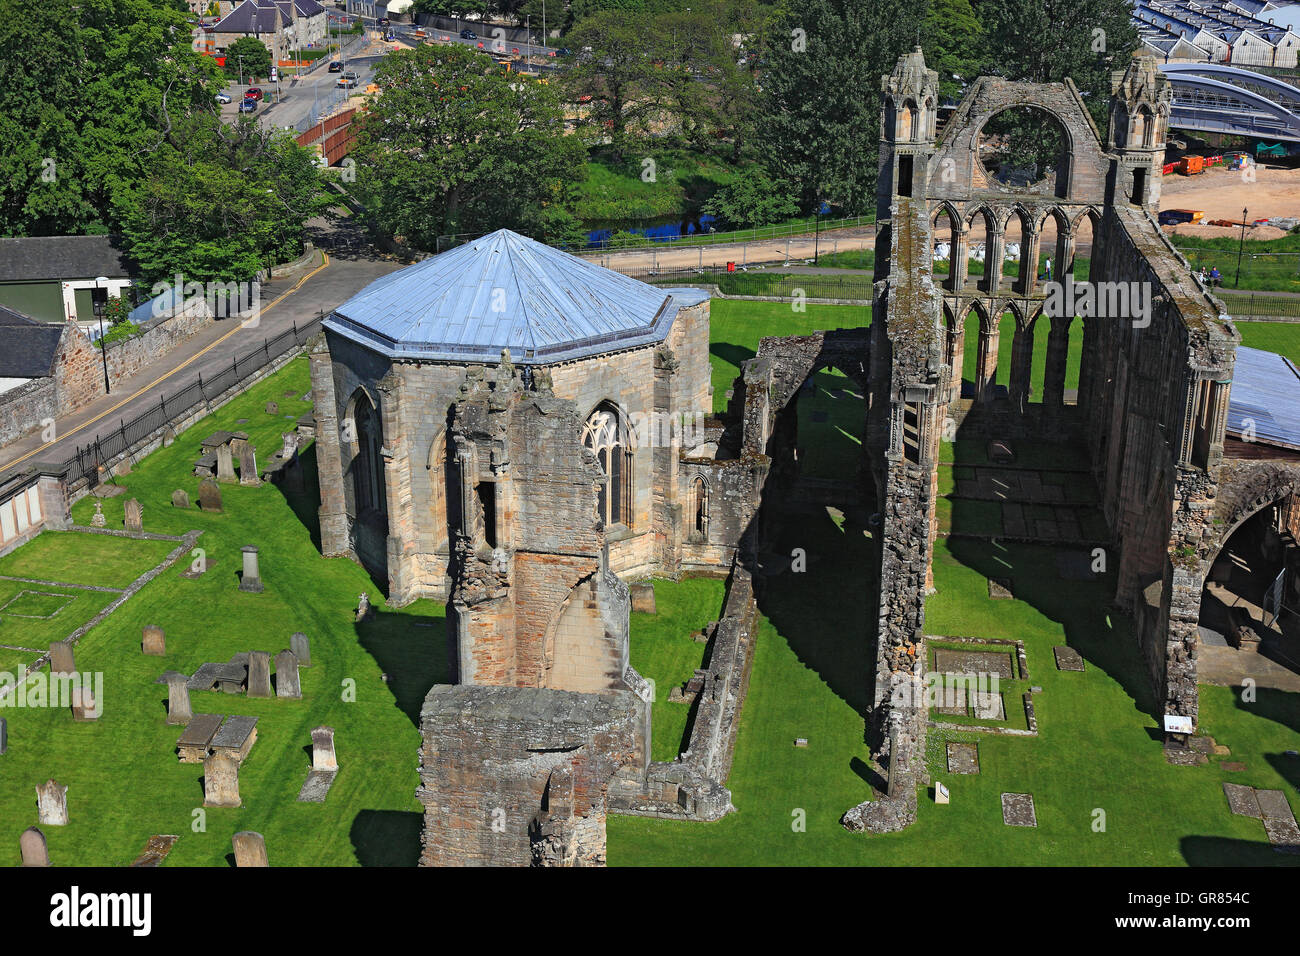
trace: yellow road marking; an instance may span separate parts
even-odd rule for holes
[[[25,455],[1,467],[7,470],[17,465],[57,443],[93,425],[186,367],[206,353],[239,332],[243,330],[243,325],[237,327],[177,366],[95,417],[75,427],[61,436],[34,449]],[[283,293],[261,310],[263,314],[300,289],[304,283],[329,265],[328,254],[322,250],[323,264],[301,278],[295,286]]]

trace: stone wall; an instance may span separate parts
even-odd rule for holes
[[[0,394],[0,447],[28,433],[41,428],[43,420],[53,421],[60,413],[57,390],[53,377],[45,377],[31,380],[22,385]]]
[[[110,379],[114,386],[131,377],[191,337],[214,323],[215,319],[203,298],[193,297],[181,309],[164,312],[139,325],[137,333],[128,338],[110,343],[107,349],[107,360]],[[228,319],[231,324],[242,320]]]

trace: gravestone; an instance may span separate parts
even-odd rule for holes
[[[241,548],[243,564],[239,586],[239,590],[254,593],[259,593],[265,590],[260,578],[258,551],[257,546],[246,546]]]
[[[168,687],[168,714],[165,722],[169,725],[176,725],[187,726],[193,717],[186,675],[175,671],[168,671],[165,675]]]
[[[311,666],[310,648],[310,641],[306,634],[302,632],[296,632],[291,635],[290,649],[298,659],[299,665],[303,667],[307,667]]]
[[[241,449],[239,457],[240,461],[240,484],[247,486],[257,486],[261,484],[257,469],[255,450],[252,444],[246,442]]]
[[[314,728],[312,734],[313,757],[312,770],[338,770],[338,765],[334,745],[334,728],[325,726]]]
[[[160,866],[179,838],[177,835],[153,835],[148,840],[142,851],[130,865],[132,867],[151,868]]]
[[[142,521],[143,507],[137,499],[132,498],[125,502],[124,511],[124,526],[127,531],[139,533],[143,530]]]
[[[1005,720],[1006,716],[1004,702],[1001,694],[993,691],[977,691],[972,692],[971,703],[974,710],[974,716],[979,719],[996,720]]]
[[[234,482],[236,478],[233,463],[232,449],[229,443],[224,443],[216,446],[217,466],[217,472],[216,477],[218,481]]]
[[[38,823],[45,825],[53,825],[62,826],[68,824],[68,816],[66,794],[68,787],[58,785],[53,779],[49,779],[45,784],[36,787],[38,802]]]
[[[935,803],[938,805],[950,805],[950,793],[947,787],[941,782],[936,781],[935,788]]]
[[[165,631],[157,625],[146,625],[142,631],[142,651],[145,656],[165,656]]]
[[[280,457],[287,459],[292,459],[297,455],[299,442],[299,437],[297,433],[293,431],[282,433],[282,448],[280,452]]]
[[[1262,812],[1259,806],[1254,788],[1226,782],[1221,784],[1229,805],[1230,813],[1260,819],[1262,818]]]
[[[50,661],[50,676],[56,676],[60,675],[71,676],[75,673],[76,667],[72,647],[64,641],[51,642],[49,655]]]
[[[656,610],[655,595],[652,583],[645,582],[631,585],[630,589],[631,601],[631,610],[635,612],[654,614]]]
[[[269,415],[279,415],[279,405],[274,401],[268,401],[265,406],[265,412]]]
[[[241,803],[238,787],[238,772],[239,762],[236,756],[226,751],[209,754],[204,760],[204,807],[239,807]]]
[[[223,512],[222,497],[218,483],[213,478],[205,478],[200,481],[199,492],[199,505],[201,510],[209,512]]]
[[[273,696],[270,675],[270,653],[266,651],[260,651],[254,650],[249,653],[248,672],[248,685],[247,694],[251,697],[269,698]]]
[[[362,592],[359,597],[358,607],[356,611],[355,622],[359,623],[367,621],[370,619],[372,612],[368,593]]]
[[[946,746],[948,772],[956,774],[979,774],[978,745],[974,743],[950,742]]]
[[[945,681],[940,691],[940,698],[935,709],[942,714],[956,716],[966,716],[968,711],[967,698],[967,689],[965,684],[950,684]]]
[[[241,763],[256,742],[257,736],[256,728],[259,718],[245,715],[232,715],[226,718],[212,738],[209,745],[212,752],[225,752],[230,754]]]
[[[232,838],[236,867],[269,867],[269,862],[263,836],[259,833],[252,831],[242,831],[235,834]]]
[[[45,835],[38,827],[30,827],[20,836],[21,865],[25,867],[49,867],[50,863]]]
[[[275,657],[276,673],[276,697],[281,698],[290,698],[297,699],[301,698],[301,692],[297,657],[289,650],[283,650]]]
[[[186,509],[190,507],[190,500],[187,492],[182,489],[175,489],[172,494],[171,500],[174,507]]]
[[[73,720],[80,722],[93,721],[98,719],[100,715],[100,709],[90,688],[83,686],[73,686],[71,694],[72,701],[71,706]]]
[[[91,520],[92,527],[98,527],[102,528],[106,526],[106,520],[102,510],[102,501],[96,500],[94,504],[95,512]]]

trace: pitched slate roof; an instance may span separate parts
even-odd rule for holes
[[[502,349],[509,348],[514,361],[557,362],[663,341],[679,309],[707,298],[697,290],[667,290],[655,287],[506,230],[500,230],[377,280],[340,306],[324,322],[325,327],[388,357],[473,362],[499,359]]]
[[[60,323],[39,322],[5,306],[0,306],[0,378],[34,378],[47,376],[52,373],[58,345],[65,327]]]
[[[131,275],[127,258],[110,236],[55,236],[51,237],[0,238],[0,282],[92,279],[101,276],[112,278],[125,278]]]
[[[250,34],[275,33],[292,21],[288,10],[273,5],[261,6],[253,0],[245,0],[211,28],[211,32]]]
[[[1226,431],[1237,436],[1251,432],[1254,441],[1300,449],[1300,372],[1292,362],[1280,354],[1239,345],[1237,349],[1229,401]]]

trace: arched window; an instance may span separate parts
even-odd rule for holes
[[[692,483],[691,490],[691,513],[692,524],[688,532],[688,540],[701,543],[706,543],[708,539],[709,509],[709,492],[707,484],[702,476],[696,476]]]
[[[384,464],[381,451],[383,446],[382,427],[377,410],[365,392],[359,390],[352,402],[353,450],[352,471],[355,509],[358,517],[368,511],[374,511],[386,515],[386,496],[384,482]]]
[[[583,431],[583,445],[593,451],[608,480],[598,493],[598,513],[606,526],[620,523],[630,527],[632,523],[632,500],[634,444],[624,416],[615,404],[603,401],[588,418]]]

